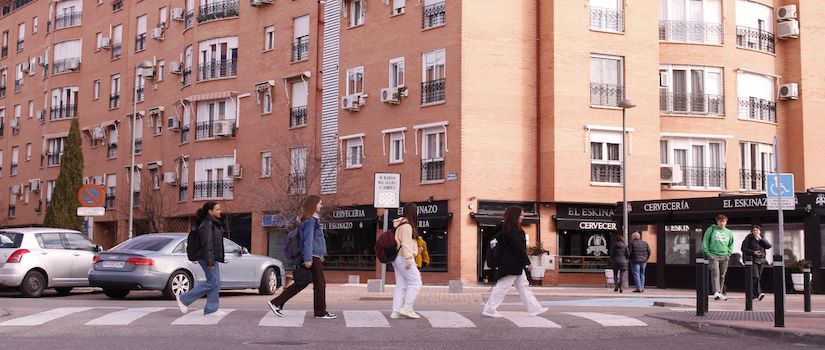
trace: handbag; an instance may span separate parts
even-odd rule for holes
[[[293,271],[293,283],[300,285],[309,285],[312,281],[312,274],[311,270],[306,268],[302,265],[298,265]]]

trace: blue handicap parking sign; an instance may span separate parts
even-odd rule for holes
[[[767,174],[765,187],[766,189],[767,198],[771,199],[775,198],[779,199],[786,198],[794,199],[794,179],[793,174],[787,173],[782,173],[780,174]],[[778,176],[778,182],[776,181]]]

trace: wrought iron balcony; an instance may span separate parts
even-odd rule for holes
[[[221,60],[200,64],[198,68],[198,80],[201,81],[205,80],[237,76],[237,60],[227,59],[225,60]]]
[[[301,106],[297,107],[293,107],[290,112],[290,127],[302,126],[307,124],[307,118],[308,114],[307,110],[307,106]]]
[[[434,181],[444,180],[444,172],[445,162],[443,158],[434,158],[430,159],[422,159],[421,168],[421,182],[425,182]]]
[[[421,104],[426,104],[445,101],[446,96],[446,79],[444,78],[428,81],[422,82],[422,89]]]
[[[78,57],[56,60],[54,62],[52,70],[54,75],[55,74],[66,72],[70,70],[74,67],[79,67],[80,63],[80,58]]]
[[[623,85],[608,84],[600,83],[591,83],[591,105],[604,106],[618,106],[619,102],[623,100],[624,94],[624,89]]]
[[[114,59],[118,59],[121,57],[122,51],[122,44],[120,43],[113,43],[111,47],[111,58]]]
[[[109,100],[109,107],[110,109],[114,109],[119,107],[119,99],[120,95],[118,94],[111,94]]]
[[[191,28],[193,26],[194,22],[194,10],[190,10],[184,15],[184,19],[185,29]]]
[[[301,194],[306,193],[306,173],[294,173],[290,175],[290,194]]]
[[[773,174],[774,172],[762,170],[748,169],[739,169],[740,186],[740,190],[745,191],[765,191],[765,182],[767,174]]]
[[[14,92],[17,93],[21,92],[23,87],[23,79],[17,79],[19,80],[15,80]]]
[[[234,182],[231,180],[222,180],[220,181],[198,181],[194,182],[193,197],[195,199],[214,198],[233,199]]]
[[[73,12],[56,16],[54,22],[54,28],[55,30],[67,27],[75,26],[81,24],[82,12],[78,11]]]
[[[145,33],[141,33],[136,35],[135,40],[135,52],[143,51],[145,49],[145,45],[147,34]]]
[[[776,103],[772,101],[762,99],[754,97],[749,97],[743,98],[739,97],[739,118],[771,122],[776,124]]]
[[[698,94],[670,93],[660,92],[660,109],[661,113],[674,114],[703,115],[724,115],[724,96],[720,95]]]
[[[606,183],[621,183],[621,164],[615,164],[591,163],[591,182]]]
[[[109,143],[107,146],[107,158],[116,158],[118,153],[118,151],[117,153],[118,147],[116,143]]]
[[[183,70],[182,75],[181,81],[184,86],[189,85],[191,84],[192,80],[192,67],[188,67]]]
[[[58,120],[63,119],[74,118],[77,114],[77,104],[61,104],[59,105],[51,107],[50,116],[50,120]]]
[[[748,48],[770,53],[775,53],[775,37],[773,33],[760,29],[742,26],[736,26],[736,37],[737,47]]]
[[[63,153],[61,152],[59,153],[47,153],[46,156],[47,160],[47,164],[50,166],[54,166],[59,165],[62,159],[62,157]]]
[[[219,19],[233,17],[237,17],[239,12],[239,0],[230,0],[224,1],[216,2],[201,6],[197,19],[198,23]]]
[[[422,27],[424,29],[442,25],[446,24],[446,1],[442,2],[429,5],[424,7],[422,14]]]
[[[309,36],[302,36],[294,39],[292,46],[292,62],[296,62],[305,60],[309,58]]]
[[[207,139],[216,137],[215,128],[215,124],[218,122],[225,122],[223,121],[208,121],[204,122],[198,122],[196,125],[196,131],[195,140]],[[229,127],[233,130],[235,125],[234,121],[231,122]]]
[[[675,187],[683,187],[716,188],[725,189],[726,168],[710,167],[680,166],[683,176],[683,182],[671,184]]]
[[[190,127],[187,125],[181,127],[180,133],[181,140],[180,138],[180,143],[188,143],[189,141]]]
[[[666,20],[659,22],[659,40],[681,42],[689,42],[715,44],[723,44],[724,25],[720,23],[698,22],[679,20]]]
[[[614,9],[590,7],[590,25],[591,29],[606,30],[620,32],[624,32],[624,12],[620,10]]]
[[[178,201],[182,202],[187,200],[188,196],[188,184],[182,182],[179,186]],[[185,180],[180,180],[183,181],[187,181]]]
[[[115,11],[119,10],[123,8],[123,0],[114,0],[112,4],[113,11]]]

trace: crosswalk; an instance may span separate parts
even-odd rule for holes
[[[125,308],[121,307],[60,307],[18,317],[11,316],[0,319],[0,328],[9,327],[34,327],[71,318],[73,323],[90,327],[105,326],[127,326],[143,319],[151,319],[153,325],[189,326],[207,326],[222,323],[232,323],[247,322],[251,319],[256,320],[259,327],[303,327],[307,319],[312,317],[311,311],[303,310],[283,310],[285,316],[279,317],[266,310],[246,310],[222,309],[226,314],[221,316],[203,315],[201,309],[181,315],[176,308],[152,307]],[[460,312],[437,310],[419,310],[418,312],[431,328],[478,328],[477,323],[488,323],[504,320],[519,328],[564,328],[563,324],[567,321],[569,328],[572,319],[582,319],[594,325],[606,327],[631,327],[648,326],[644,321],[626,315],[594,312],[565,312],[532,317],[525,312],[509,311],[501,311],[503,319],[492,319],[480,317],[480,313]],[[343,310],[338,320],[331,321],[332,325],[341,325],[340,320],[349,328],[385,328],[397,326],[404,321],[389,320],[389,311],[363,310]],[[578,326],[583,322],[572,320]],[[79,322],[84,317],[88,317]]]

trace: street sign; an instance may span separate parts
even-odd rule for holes
[[[374,208],[398,208],[400,205],[400,173],[375,173],[374,178]]]
[[[793,210],[795,207],[794,180],[793,174],[789,173],[780,173],[778,174],[766,174],[765,186],[767,199],[766,204],[768,210]]]
[[[104,188],[100,185],[94,184],[87,184],[82,186],[78,192],[77,197],[79,202],[82,207],[102,207],[105,202],[105,192]]]
[[[101,216],[105,215],[105,208],[103,207],[78,207],[77,210],[77,216],[85,217],[88,216]]]

